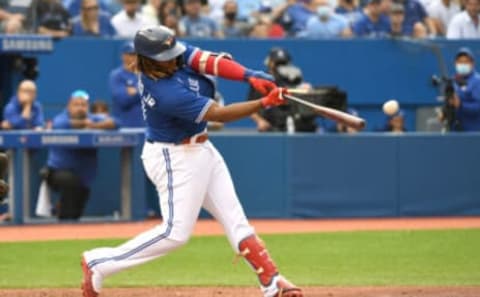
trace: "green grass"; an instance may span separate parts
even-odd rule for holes
[[[300,285],[480,285],[480,229],[464,230],[371,232],[348,232],[293,235],[272,235],[263,237],[283,273]],[[180,285],[256,285],[255,277],[241,260],[237,265],[232,265],[233,253],[224,237],[195,237],[183,248],[165,257],[147,264],[119,274],[106,280],[106,286],[113,287]],[[0,288],[22,287],[26,288],[41,287],[78,287],[81,276],[79,264],[79,255],[84,250],[100,246],[115,245],[123,241],[113,240],[10,243],[0,243]]]

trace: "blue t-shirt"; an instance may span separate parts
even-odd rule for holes
[[[13,129],[32,129],[38,127],[42,127],[44,123],[44,117],[42,108],[41,104],[37,101],[33,102],[31,111],[31,115],[30,119],[26,119],[22,117],[22,112],[23,108],[19,102],[17,96],[13,96],[5,107],[3,113],[3,118],[10,123]]]
[[[75,16],[80,14],[82,2],[84,0],[63,0],[63,5],[71,16]],[[106,4],[107,0],[100,0],[99,3],[99,7],[101,10],[108,11],[108,5]]]
[[[378,21],[374,23],[367,15],[363,13],[361,17],[352,25],[352,29],[355,35],[361,37],[385,37],[389,35],[390,29],[390,22],[388,16],[384,15],[380,16]]]
[[[340,15],[335,14],[331,14],[328,20],[324,21],[320,20],[320,18],[316,16],[310,18],[307,22],[306,29],[298,35],[299,37],[312,38],[319,38],[317,39],[326,38],[330,38],[339,37],[344,30],[348,27],[348,20]]]
[[[49,149],[47,164],[49,168],[70,170],[76,174],[82,181],[85,186],[89,186],[96,176],[97,160],[97,149],[83,148],[55,147]],[[72,129],[70,122],[70,117],[68,111],[65,110],[53,119],[53,129]],[[104,120],[104,116],[99,115],[87,114],[88,118],[93,122],[100,122]]]
[[[218,30],[218,26],[216,22],[208,17],[200,16],[195,19],[185,16],[181,19],[180,23],[183,28],[186,36],[191,37],[197,37],[201,38],[210,37],[215,37],[215,34]]]
[[[126,70],[123,65],[111,71],[109,79],[109,84],[112,95],[112,112],[114,117],[120,121],[122,127],[145,127],[145,123],[143,119],[140,94],[138,93],[132,96],[127,93],[127,87],[133,87],[137,88],[138,82],[138,76],[134,73]]]
[[[461,125],[462,131],[480,131],[480,73],[474,72],[465,78],[465,84],[461,87],[457,82],[454,84],[455,92],[461,101],[461,106],[456,112],[456,117],[459,121]]]
[[[286,17],[291,22],[291,26],[289,30],[289,35],[295,35],[299,32],[304,30],[307,22],[309,18],[315,15],[312,11],[305,7],[304,5],[298,3],[289,6],[285,12]],[[285,20],[285,15],[284,18]]]
[[[99,23],[99,33],[95,34],[89,31],[85,31],[82,25],[81,17],[77,16],[72,19],[72,36],[104,36],[106,37],[111,36],[115,36],[116,32],[114,28],[111,24],[110,19],[111,18],[110,14],[106,12],[100,11],[98,19]]]
[[[427,13],[423,5],[417,0],[405,0],[404,6],[405,12],[405,17],[403,25],[403,29],[404,33],[408,35],[412,35],[413,31],[414,24],[418,22],[422,22],[427,17]]]
[[[203,121],[203,117],[212,103],[215,90],[212,82],[206,77],[195,72],[188,66],[184,66],[173,74],[171,77],[157,80],[153,80],[144,75],[141,75],[139,87],[142,99],[142,105],[144,117],[147,126],[146,133],[146,139],[157,142],[180,143],[185,139],[201,132],[205,130],[207,123]]]

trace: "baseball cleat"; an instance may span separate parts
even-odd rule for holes
[[[281,275],[277,275],[273,277],[270,286],[261,286],[264,297],[303,297],[302,290],[294,285]]]
[[[286,279],[282,276],[280,276],[277,281],[277,285],[278,291],[274,296],[275,297],[303,297],[303,295],[302,290],[291,283]]]
[[[84,257],[82,257],[81,266],[82,266],[83,276],[82,285],[81,283],[82,295],[84,297],[97,297],[98,293],[94,290],[93,285],[92,278],[93,280],[93,273],[91,269],[88,266],[86,262]]]

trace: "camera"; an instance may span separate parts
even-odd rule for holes
[[[454,98],[455,92],[454,86],[455,80],[449,77],[433,75],[431,79],[433,86],[440,88],[441,95],[444,103],[442,107],[442,111],[445,131],[449,131],[452,130],[456,131],[460,130],[460,125],[456,117],[455,108],[449,104],[449,101]]]

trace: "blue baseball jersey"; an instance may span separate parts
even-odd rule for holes
[[[4,120],[8,121],[11,125],[13,129],[32,129],[38,127],[42,127],[44,123],[44,117],[42,108],[41,104],[37,101],[33,102],[31,111],[31,115],[30,119],[22,118],[22,112],[23,108],[18,100],[17,96],[13,96],[9,102],[5,107],[3,114]]]
[[[135,73],[128,71],[122,66],[121,66],[111,71],[109,79],[109,84],[112,95],[112,112],[114,117],[120,120],[122,127],[144,127],[145,125],[142,114],[140,94],[129,95],[127,91],[127,87],[137,87],[138,83],[138,77]]]
[[[207,123],[202,119],[213,101],[215,90],[213,83],[206,77],[195,72],[187,64],[177,71],[170,77],[157,80],[154,80],[142,74],[140,77],[139,88],[142,99],[142,105],[143,113],[146,124],[146,139],[152,141],[174,143],[180,143],[185,139],[201,132],[205,130]],[[189,47],[189,51],[185,54],[185,58],[188,59],[194,49]]]
[[[97,149],[83,148],[55,147],[50,149],[49,148],[47,166],[54,169],[64,169],[73,171],[82,181],[84,185],[89,186],[96,176],[97,160]],[[65,110],[53,119],[53,129],[72,129],[70,121],[70,117],[67,110]],[[105,120],[105,117],[101,115],[88,114],[88,118],[93,122],[101,122]]]

